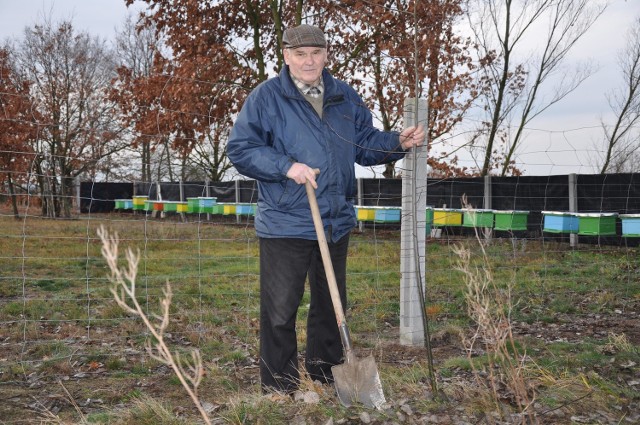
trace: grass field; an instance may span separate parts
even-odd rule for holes
[[[169,281],[174,293],[166,338],[173,350],[185,354],[196,347],[202,355],[206,375],[198,391],[213,423],[470,423],[638,423],[640,416],[640,263],[637,248],[585,245],[573,249],[561,241],[496,238],[483,247],[476,239],[451,236],[429,240],[427,248],[427,306],[438,395],[432,392],[426,348],[399,345],[400,238],[398,229],[372,228],[353,233],[349,259],[349,323],[358,355],[374,354],[389,404],[382,411],[340,407],[332,388],[305,381],[301,389],[320,398],[312,401],[260,394],[258,378],[258,248],[252,224],[149,219],[142,216],[112,214],[68,220],[0,216],[0,393],[0,423],[198,424],[198,413],[169,368],[148,356],[144,348],[150,334],[138,318],[126,314],[114,301],[97,231],[100,224],[119,235],[121,253],[127,246],[140,251],[137,285],[137,298],[149,315],[157,313],[164,286]],[[490,280],[482,289],[493,321],[506,317],[500,324],[514,339],[502,355],[470,309],[468,272],[480,271],[488,267]],[[299,312],[299,350],[304,353],[306,309],[306,295]],[[470,261],[463,262],[455,247],[469,249]],[[524,392],[513,391],[516,380]],[[522,396],[529,402],[525,410]]]

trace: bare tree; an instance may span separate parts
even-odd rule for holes
[[[158,56],[160,47],[159,35],[155,26],[151,23],[145,26],[138,27],[132,16],[128,15],[123,24],[116,34],[116,55],[121,72],[127,71],[133,80],[152,76],[154,61]],[[153,144],[150,135],[139,134],[132,122],[140,115],[140,111],[130,110],[124,120],[128,125],[132,139],[132,148],[139,152],[141,160],[141,181],[152,181],[153,158],[152,151]],[[127,105],[134,109],[140,106],[133,104]]]
[[[514,163],[514,154],[523,137],[526,126],[531,120],[575,90],[592,72],[588,66],[582,65],[570,72],[563,69],[563,62],[571,49],[605,10],[606,2],[590,0],[470,0],[469,17],[481,58],[492,58],[487,67],[483,67],[482,83],[486,86],[481,99],[481,108],[486,114],[486,118],[473,136],[475,142],[482,141],[484,154],[480,174],[487,175],[493,168],[499,168],[502,175],[519,172]],[[560,80],[549,99],[541,95],[541,88],[550,82],[554,76]],[[540,46],[532,55],[524,51],[525,41],[537,40]],[[498,144],[501,139],[506,145],[503,153],[498,153]],[[542,35],[539,27],[546,24],[546,33]],[[527,59],[518,61],[518,57]]]
[[[640,151],[640,131],[638,127],[640,123],[640,17],[637,17],[628,32],[627,43],[625,48],[619,52],[618,59],[619,68],[623,78],[624,87],[611,93],[608,97],[608,102],[615,117],[614,124],[608,125],[602,120],[602,126],[606,142],[606,150],[600,170],[601,174],[612,172],[638,172],[638,159]]]
[[[70,216],[73,196],[73,179],[87,173],[91,173],[98,161],[123,148],[119,142],[113,103],[106,100],[106,91],[115,72],[112,54],[103,41],[83,33],[76,32],[70,22],[66,21],[56,25],[45,19],[43,23],[25,29],[24,40],[18,45],[16,59],[19,72],[30,81],[34,107],[40,118],[37,136],[31,145],[37,155],[34,163],[42,196],[43,214],[50,216]]]

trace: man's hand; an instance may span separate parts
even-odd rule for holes
[[[304,184],[308,181],[310,182],[314,189],[317,189],[317,184],[315,180],[316,175],[316,171],[312,168],[302,163],[295,162],[290,168],[286,175],[289,178],[293,180],[298,184]]]
[[[413,147],[423,145],[424,140],[425,136],[425,132],[421,123],[416,126],[409,127],[403,130],[400,134],[400,142],[404,150],[407,150]]]

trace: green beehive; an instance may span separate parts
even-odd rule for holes
[[[433,225],[434,219],[434,211],[432,207],[428,206],[426,208],[426,215],[425,220],[426,232],[428,235],[431,231]]]
[[[492,228],[494,224],[494,214],[493,210],[474,209],[476,210],[463,210],[463,227],[477,227]]]
[[[198,213],[200,212],[199,199],[200,198],[194,197],[188,197],[187,200],[187,212],[190,213]]]
[[[579,220],[578,225],[578,234],[582,235],[595,236],[593,235],[601,236],[616,235],[616,223],[617,213],[575,213]]]
[[[164,201],[163,204],[163,211],[166,212],[177,212],[178,203],[180,202],[176,201]]]
[[[504,231],[527,230],[527,226],[529,211],[510,211],[494,210],[494,214],[495,220],[494,229]]]

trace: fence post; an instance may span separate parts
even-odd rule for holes
[[[204,196],[206,197],[210,197],[210,186],[209,188],[210,181],[208,177],[206,177],[205,180],[205,192]],[[211,214],[207,212],[206,217],[207,221],[211,219]]]
[[[490,174],[487,174],[484,178],[484,204],[483,208],[490,210],[492,209],[492,179]],[[483,234],[485,239],[487,240],[492,238],[493,228],[484,228]]]
[[[161,182],[157,181],[156,182],[156,200],[158,201],[162,201]],[[160,218],[164,218],[165,216],[164,211],[160,211],[158,215],[154,208],[153,217],[159,216]]]
[[[184,193],[184,189],[182,177],[179,181],[179,202],[185,202]],[[185,221],[185,214],[184,212],[180,212],[180,214],[179,214],[182,221]]]
[[[237,178],[234,183],[235,187],[235,195],[236,209],[238,204],[241,202],[240,185],[240,182]],[[241,223],[241,216],[237,214],[236,215],[236,223],[239,224]]]
[[[402,184],[401,245],[401,256],[400,265],[401,273],[400,296],[400,343],[406,345],[423,345],[425,341],[425,332],[422,307],[424,303],[421,297],[426,294],[425,287],[426,207],[427,183],[427,145],[426,141],[422,147],[415,148],[406,155],[403,161]],[[404,108],[404,124],[409,126],[426,121],[427,104],[425,99],[419,99],[416,106],[416,99],[405,99]]]
[[[81,208],[81,184],[79,176],[74,177],[74,181],[76,192],[76,199],[77,213],[80,214],[82,213]]]
[[[357,205],[362,206],[363,206],[363,183],[362,178],[358,178],[357,181]],[[364,232],[364,222],[362,221],[358,221],[358,227],[360,232]]]
[[[577,176],[574,172],[568,175],[568,181],[569,203],[569,212],[578,212],[577,186]],[[574,233],[570,233],[570,247],[577,247],[578,243],[578,235]]]

